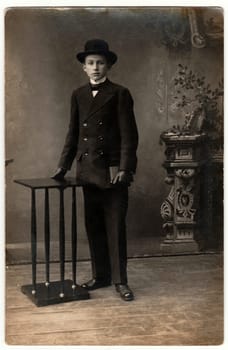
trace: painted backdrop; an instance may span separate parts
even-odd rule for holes
[[[70,97],[73,90],[86,82],[87,78],[75,56],[77,52],[83,49],[85,41],[92,38],[102,38],[108,41],[111,49],[118,54],[118,63],[114,65],[109,75],[110,80],[128,87],[134,99],[134,107],[139,133],[138,168],[134,183],[131,188],[128,218],[128,226],[129,256],[142,256],[160,253],[159,245],[162,238],[160,211],[160,205],[170,189],[164,184],[165,172],[162,166],[164,159],[164,148],[159,143],[159,135],[174,124],[181,123],[183,117],[180,110],[176,108],[173,98],[173,80],[179,63],[186,65],[206,76],[209,82],[213,85],[223,76],[222,13],[220,8],[203,8],[195,11],[196,18],[192,9],[159,7],[161,8],[69,8],[16,8],[8,10],[5,17],[6,96],[6,159],[14,159],[6,166],[6,222],[7,226],[6,239],[9,262],[29,261],[30,257],[30,191],[12,182],[14,179],[23,178],[50,177],[55,171],[68,127],[70,111]],[[78,252],[79,258],[89,258],[83,216],[83,198],[80,188],[78,194]],[[53,258],[57,258],[58,222],[58,195],[54,190],[51,195],[51,237]],[[38,193],[37,203],[38,211],[38,241],[43,242],[43,193]],[[70,247],[70,230],[66,221],[67,254]],[[70,198],[68,193],[65,200],[66,216],[70,213]],[[42,259],[42,242],[38,247],[39,258]],[[71,171],[68,175],[75,176],[75,162]],[[201,23],[197,22],[199,12],[201,16]],[[202,38],[197,31],[201,31]]]

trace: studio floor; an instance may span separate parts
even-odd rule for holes
[[[113,286],[90,292],[91,299],[39,307],[35,306],[20,290],[22,285],[31,283],[31,265],[11,265],[6,268],[6,319],[5,323],[6,335],[6,344],[11,345],[151,345],[218,345],[223,343],[223,257],[219,254],[201,254],[180,256],[142,258],[128,259],[129,283],[135,294],[135,300],[131,302],[124,302],[116,292]],[[78,262],[77,268],[78,274],[77,282],[81,283],[90,278],[90,262]],[[53,280],[59,280],[59,264],[53,263],[50,268]],[[44,271],[44,264],[38,264],[38,280],[43,281]],[[71,264],[66,263],[66,277],[70,278]]]

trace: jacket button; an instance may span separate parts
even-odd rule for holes
[[[103,150],[100,150],[99,152],[99,156],[100,154],[101,156],[104,154]]]
[[[98,140],[101,141],[105,140],[104,139],[103,136],[98,136]]]
[[[83,124],[84,127],[87,127],[88,124],[85,122]]]
[[[89,139],[86,137],[84,137],[83,140],[86,141]]]
[[[103,122],[101,121],[98,122],[99,125],[103,125]]]
[[[85,152],[84,155],[87,156],[88,156],[88,152]]]

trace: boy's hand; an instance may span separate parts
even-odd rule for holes
[[[132,180],[133,182],[133,177],[131,173],[127,171],[120,170],[112,180],[111,183],[114,184],[121,183],[125,184],[129,184]]]
[[[65,175],[67,171],[67,170],[62,168],[58,168],[54,174],[55,175],[51,176],[52,179],[59,180],[59,181],[63,180]]]

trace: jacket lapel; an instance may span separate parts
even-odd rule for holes
[[[92,94],[89,84],[86,86],[86,90],[85,90],[88,95],[87,101],[87,110],[86,117],[83,119],[85,120],[89,119],[92,116],[101,108],[107,103],[114,94],[114,91],[112,85],[108,79],[104,85],[99,91],[94,98]],[[92,103],[88,103],[89,101]]]
[[[90,109],[93,102],[93,98],[89,84],[88,84],[84,86],[79,95],[79,99],[80,109],[83,116],[83,120],[84,118],[85,120],[88,115]]]

